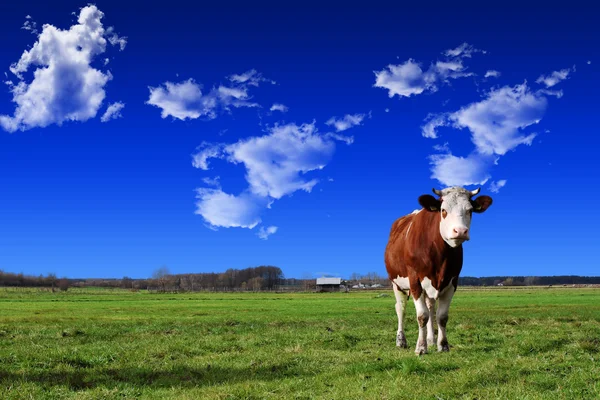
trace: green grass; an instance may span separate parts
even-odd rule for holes
[[[415,356],[413,352],[417,333],[413,304],[409,302],[406,333],[411,349],[401,350],[395,347],[396,320],[393,297],[376,297],[380,292],[313,294],[287,294],[235,293],[155,294],[108,290],[75,290],[64,293],[12,290],[0,290],[0,398],[66,398],[89,399],[135,398],[174,399],[294,398],[361,399],[550,399],[600,398],[600,290],[563,288],[477,291],[459,288],[451,307],[448,329],[451,352]]]

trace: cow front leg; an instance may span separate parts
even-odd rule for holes
[[[407,343],[403,328],[404,324],[404,317],[406,306],[408,296],[397,288],[396,284],[392,284],[396,300],[395,306],[398,319],[398,327],[396,339],[396,346],[402,348],[408,348]]]
[[[428,297],[427,296],[426,301],[427,308],[429,312],[429,319],[427,325],[427,341],[428,347],[434,347],[435,343],[436,313],[436,300]]]
[[[416,310],[419,329],[418,339],[416,347],[415,352],[418,355],[426,354],[427,352],[426,332],[429,319],[429,312],[425,301],[426,295],[423,291],[418,299],[413,298]]]
[[[449,351],[449,346],[446,334],[446,327],[448,320],[448,315],[450,304],[454,295],[455,289],[451,284],[445,291],[443,291],[439,297],[439,302],[437,312],[438,334],[438,351]]]

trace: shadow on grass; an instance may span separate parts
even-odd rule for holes
[[[0,384],[33,383],[47,388],[55,386],[67,387],[73,390],[89,389],[97,387],[103,387],[110,388],[118,386],[129,385],[137,387],[164,388],[173,387],[195,387],[218,384],[233,384],[248,381],[268,381],[294,377],[311,376],[317,373],[294,365],[286,364],[275,364],[264,366],[255,366],[244,368],[229,368],[209,366],[201,368],[179,366],[166,370],[158,370],[150,368],[105,368],[89,369],[83,368],[70,371],[27,371],[23,373],[0,371]]]

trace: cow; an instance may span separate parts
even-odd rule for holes
[[[453,187],[440,190],[432,189],[439,198],[429,195],[423,195],[418,198],[421,209],[398,219],[393,223],[385,253],[385,264],[396,298],[396,311],[398,319],[396,342],[397,347],[408,348],[404,330],[404,313],[409,296],[412,295],[416,310],[419,330],[415,352],[418,356],[427,353],[427,348],[435,344],[434,326],[436,317],[438,329],[437,347],[438,351],[450,351],[446,333],[449,307],[458,283],[458,279],[463,263],[463,243],[470,239],[470,229],[472,213],[482,213],[488,209],[492,203],[492,198],[484,195],[472,198],[479,193],[480,188],[470,191],[460,187]],[[439,302],[436,315],[436,300]]]

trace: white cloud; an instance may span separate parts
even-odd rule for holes
[[[245,84],[253,86],[259,86],[260,82],[268,82],[272,84],[276,84],[276,81],[269,80],[263,77],[262,74],[253,69],[240,74],[235,74],[230,76],[229,79],[232,82],[240,84]]]
[[[273,235],[277,232],[278,228],[277,226],[270,226],[265,229],[265,227],[261,226],[257,234],[257,235],[260,239],[267,240],[269,236]]]
[[[337,132],[344,131],[353,127],[361,124],[365,117],[365,114],[356,114],[352,115],[346,114],[343,118],[339,119],[333,117],[329,119],[325,124],[329,126],[334,126]]]
[[[490,91],[482,101],[472,103],[454,112],[430,116],[425,121],[429,120],[422,128],[423,137],[438,138],[437,127],[448,126],[458,129],[468,128],[475,149],[466,157],[459,157],[452,154],[447,144],[433,147],[442,154],[431,155],[429,159],[433,178],[448,186],[459,185],[484,184],[491,177],[490,171],[501,156],[523,144],[531,145],[536,133],[523,132],[527,128],[540,122],[545,112],[548,103],[543,91],[532,92],[525,83],[512,87],[506,86]]]
[[[428,157],[431,165],[432,178],[447,186],[465,186],[470,185],[483,184],[490,179],[489,168],[496,163],[497,158],[492,157],[479,154],[475,152],[466,157],[457,157],[448,152],[445,154],[435,154]]]
[[[471,58],[473,53],[481,53],[485,54],[487,52],[482,50],[478,49],[471,45],[467,43],[463,43],[457,47],[458,48],[446,50],[443,54],[448,57],[462,57]]]
[[[409,97],[413,95],[422,94],[425,90],[432,89],[436,80],[435,74],[427,73],[422,70],[418,63],[411,59],[404,63],[396,65],[388,65],[387,69],[375,73],[376,77],[376,81],[374,86],[387,89],[390,98],[396,95],[400,97]]]
[[[387,107],[384,111],[387,113],[389,113],[390,109],[388,108]]]
[[[441,114],[437,115],[433,114],[429,114],[424,121],[427,121],[425,125],[421,126],[422,134],[423,137],[434,139],[438,138],[437,128],[448,125],[447,118],[447,114]]]
[[[284,113],[288,111],[288,107],[282,104],[276,103],[275,103],[271,106],[270,111],[279,111]]]
[[[31,15],[27,15],[24,23],[21,29],[28,31],[33,34],[36,35],[39,33],[37,29],[37,24],[34,20],[33,22]]]
[[[545,89],[541,89],[537,91],[540,94],[544,94],[550,96],[554,96],[557,98],[561,98],[564,94],[562,90],[555,90]]]
[[[592,62],[589,60],[587,62],[588,65],[591,65]]]
[[[239,227],[252,229],[261,222],[260,213],[268,204],[267,200],[246,192],[236,196],[224,192],[220,189],[200,188],[196,189],[197,209],[195,213],[200,215],[213,227]]]
[[[81,9],[77,24],[73,25],[67,30],[62,30],[46,23],[38,39],[31,49],[23,52],[19,61],[11,65],[10,71],[20,79],[19,83],[10,87],[16,107],[14,116],[0,115],[0,126],[11,132],[56,124],[60,125],[66,121],[85,121],[96,116],[105,96],[104,86],[112,77],[109,71],[103,72],[91,66],[94,58],[106,51],[106,32],[102,24],[103,13],[94,6],[90,5]],[[23,74],[34,68],[32,81],[27,84]]]
[[[500,76],[502,74],[498,71],[494,70],[489,70],[485,72],[484,78],[494,77],[496,78]]]
[[[496,182],[497,181],[492,181],[489,187],[490,192],[494,193],[498,193],[499,192],[501,188],[505,186],[507,182],[507,180],[499,180]]]
[[[376,81],[373,86],[387,89],[390,99],[396,95],[400,97],[408,97],[421,94],[426,91],[433,92],[438,91],[438,84],[443,83],[449,83],[449,79],[455,79],[474,75],[466,71],[462,57],[470,57],[473,51],[459,53],[456,48],[445,55],[451,56],[456,53],[460,55],[450,59],[436,62],[431,64],[427,70],[423,70],[420,64],[411,59],[401,64],[395,65],[388,65],[387,69],[379,71],[375,71]]]
[[[121,110],[124,108],[125,104],[121,102],[116,102],[109,105],[104,113],[101,118],[101,122],[106,122],[112,119],[122,118]]]
[[[107,38],[110,44],[114,46],[119,46],[120,51],[123,51],[125,49],[127,42],[127,37],[124,37],[120,36],[115,32],[114,31],[114,27],[111,26],[106,29]]]
[[[225,152],[229,154],[228,158],[231,162],[244,164],[247,172],[246,177],[252,193],[262,196],[267,196],[277,199],[299,190],[310,192],[318,180],[305,178],[305,174],[311,171],[322,169],[327,163],[332,155],[335,148],[335,142],[317,133],[314,123],[299,126],[294,124],[275,126],[268,135],[243,140],[226,147]]]
[[[202,181],[207,185],[215,187],[220,188],[220,178],[221,177],[217,176],[213,178],[207,177],[203,178]]]
[[[541,75],[536,81],[536,83],[543,84],[548,88],[549,88],[568,78],[568,76],[572,69],[563,69],[559,71],[554,71],[549,75],[545,75],[547,76]]]
[[[150,92],[150,97],[146,104],[153,105],[162,109],[160,117],[165,118],[169,116],[182,120],[189,118],[194,119],[198,118],[202,115],[214,116],[214,103],[203,98],[200,85],[196,84],[193,79],[189,79],[180,83],[165,82],[163,87],[149,88]]]
[[[260,107],[257,103],[249,101],[251,98],[248,92],[250,86],[256,86],[265,79],[253,70],[241,75],[234,75],[229,79],[236,84],[232,87],[221,85],[203,94],[201,85],[190,79],[177,83],[166,81],[163,86],[149,87],[150,96],[146,104],[152,105],[161,109],[161,117],[165,119],[169,116],[181,120],[202,118],[215,119],[221,110],[230,112],[232,107]]]
[[[208,159],[213,158],[223,158],[224,156],[223,150],[225,145],[223,144],[211,144],[204,142],[196,149],[201,150],[192,156],[193,158],[192,165],[196,168],[204,170],[208,170],[209,168]]]
[[[330,159],[335,149],[335,138],[328,134],[320,134],[313,123],[300,125],[293,124],[275,125],[264,135],[240,140],[232,144],[204,144],[199,147],[199,151],[193,155],[193,164],[195,168],[208,169],[210,158],[223,159],[230,163],[244,165],[246,172],[245,177],[249,187],[238,197],[223,192],[219,189],[198,189],[197,213],[203,216],[208,223],[214,226],[251,228],[260,222],[260,213],[275,200],[300,190],[310,192],[319,181],[309,176],[309,172],[323,169]],[[235,212],[230,209],[238,207]]]
[[[327,138],[333,139],[344,142],[348,145],[350,145],[354,143],[354,137],[352,136],[348,136],[336,133],[328,133],[324,135]]]
[[[512,87],[507,86],[491,91],[485,99],[462,108],[449,116],[455,127],[460,128],[468,128],[471,133],[473,142],[480,153],[485,154],[495,154],[502,155],[521,144],[530,144],[535,137],[535,133],[525,134],[521,131],[525,128],[538,123],[544,114],[547,106],[547,99],[541,95],[530,91],[526,83]]]

